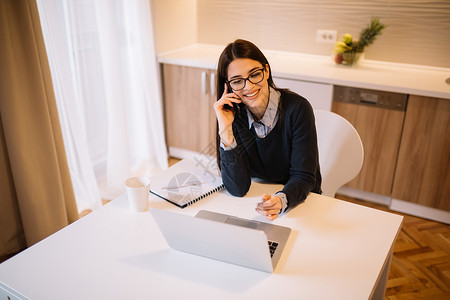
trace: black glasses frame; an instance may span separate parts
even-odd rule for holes
[[[264,80],[264,68],[260,68],[262,69],[258,69],[249,74],[250,75],[246,78],[237,78],[227,81],[226,82],[231,89],[235,91],[239,91],[245,88],[246,84],[247,80],[248,81],[253,84],[256,84]],[[239,89],[235,89],[231,87],[231,82],[235,80],[244,80],[244,84],[242,88]],[[262,71],[262,76],[261,80],[257,81],[258,82],[254,82],[249,78],[255,73],[259,71]]]

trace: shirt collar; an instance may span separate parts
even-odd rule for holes
[[[259,122],[263,124],[268,127],[272,128],[274,122],[276,118],[278,110],[278,105],[280,97],[280,93],[271,87],[269,87],[269,100],[268,105],[265,111],[263,116]],[[248,119],[249,126],[249,130],[251,127],[255,121],[252,114],[248,108],[246,107]]]

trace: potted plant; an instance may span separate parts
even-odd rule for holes
[[[354,40],[352,36],[348,32],[343,36],[342,41],[336,42],[334,50],[335,54],[335,61],[337,64],[348,65],[352,65],[358,61],[365,48],[366,47],[374,42],[377,36],[381,34],[386,25],[381,23],[380,22],[378,17],[372,17],[370,23],[365,27],[361,30],[359,40]]]

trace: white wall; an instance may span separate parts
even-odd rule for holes
[[[155,36],[157,49],[157,53],[165,52],[174,49],[186,46],[198,42],[197,33],[197,0],[150,0],[153,16],[153,20],[155,31]]]
[[[315,39],[316,29],[334,29],[338,31],[339,39],[347,32],[358,38],[360,30],[369,22],[371,16],[379,16],[388,26],[382,35],[365,51],[365,58],[384,61],[446,67],[450,67],[450,0],[275,0],[152,0],[156,5],[156,24],[158,52],[165,51],[193,42],[224,45],[238,38],[249,39],[262,48],[268,49],[327,55],[332,55],[333,44],[316,43]]]

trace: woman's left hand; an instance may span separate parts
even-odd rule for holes
[[[279,215],[280,211],[282,208],[282,204],[281,199],[277,196],[266,194],[262,196],[262,201],[257,204],[256,211],[262,215],[267,219],[271,221],[275,220]]]

